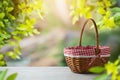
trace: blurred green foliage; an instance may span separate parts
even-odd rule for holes
[[[13,59],[20,59],[21,51],[20,53],[21,48],[19,44],[19,41],[23,39],[24,37],[29,36],[33,36],[35,34],[39,34],[39,32],[34,28],[35,20],[35,19],[31,17],[34,11],[35,12],[38,13],[38,14],[42,20],[43,18],[43,8],[42,1],[40,0],[12,0],[13,1],[9,0],[0,0],[0,50],[5,44],[9,44],[9,45],[14,47],[14,49],[13,50],[6,53],[5,54],[4,56],[8,56],[12,58]],[[2,64],[0,64],[0,65],[4,65]],[[1,52],[0,54],[2,54]],[[4,59],[3,60],[4,62]]]
[[[120,8],[117,6],[116,6],[118,2],[118,0],[72,0],[70,8],[71,10],[70,14],[72,17],[72,21],[74,25],[79,19],[79,18],[83,17],[88,18],[93,18],[94,16],[92,16],[92,12],[93,14],[96,13],[95,16],[100,16],[99,17],[98,19],[95,18],[97,22],[97,24],[100,29],[101,30],[110,29],[110,30],[116,27],[119,27],[120,26],[119,22],[120,18]]]

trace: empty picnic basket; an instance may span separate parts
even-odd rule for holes
[[[68,65],[72,72],[79,73],[89,73],[89,69],[92,67],[99,66],[104,66],[105,62],[106,64],[108,60],[110,55],[110,48],[107,46],[99,46],[98,33],[97,25],[96,25],[95,21],[91,18],[87,20],[83,26],[81,31],[80,38],[79,46],[73,47],[69,47],[64,49],[64,54],[66,61],[67,65]],[[83,46],[81,45],[82,39],[82,35],[85,27],[88,22],[89,21],[91,20],[93,22],[96,33],[96,46]]]

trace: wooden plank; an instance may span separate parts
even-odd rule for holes
[[[8,69],[9,70],[8,73],[9,74],[16,72],[18,72],[18,76],[16,80],[93,80],[93,78],[97,75],[89,74],[80,74],[72,73],[68,67],[4,67],[0,68],[0,70]]]

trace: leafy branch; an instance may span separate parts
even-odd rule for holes
[[[94,12],[96,16],[99,16],[98,20],[97,18],[96,21],[97,19],[97,24],[100,29],[101,30],[110,29],[110,30],[115,28],[119,26],[120,26],[120,8],[116,6],[118,0],[93,0],[95,1],[91,0],[72,0],[70,9],[71,9],[70,15],[72,16],[72,21],[74,25],[79,19],[79,18],[83,17],[86,18],[90,18],[92,17],[93,19],[92,12],[94,15]]]
[[[107,62],[109,63],[105,64],[105,67],[101,67],[97,66],[99,67],[94,67],[89,70],[91,72],[95,73],[99,73],[106,72],[101,75],[95,78],[94,80],[109,80],[107,79],[112,80],[120,80],[120,56],[114,63],[112,62]]]
[[[21,49],[21,45],[20,47],[19,43],[24,37],[29,36],[33,36],[35,34],[39,34],[39,31],[38,30],[34,28],[35,20],[35,18],[32,18],[33,12],[35,15],[35,12],[39,15],[42,20],[43,18],[44,11],[43,9],[43,5],[41,0],[0,0],[0,48],[2,48],[5,44],[9,44],[10,46],[14,47],[13,50],[9,51],[6,53],[4,53],[0,52],[0,55],[3,55],[2,59],[0,61],[0,66],[6,65],[4,58],[7,56],[13,59],[20,59],[21,51],[20,53]]]

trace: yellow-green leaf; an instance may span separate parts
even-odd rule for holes
[[[5,17],[5,13],[1,12],[3,13],[0,13],[0,19],[3,19]]]
[[[106,69],[104,67],[96,66],[97,67],[93,67],[89,69],[90,72],[97,73],[101,73]]]
[[[8,70],[5,70],[1,72],[0,75],[0,80],[4,80]]]
[[[16,73],[14,73],[10,75],[7,77],[7,80],[16,80],[16,78],[18,74]]]

